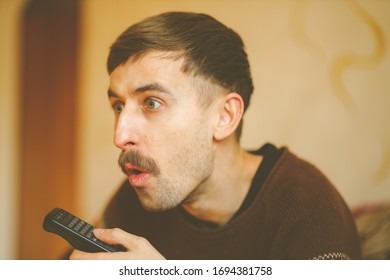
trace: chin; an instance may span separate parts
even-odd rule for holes
[[[147,189],[136,189],[137,194],[140,201],[143,207],[146,211],[153,212],[161,212],[173,209],[181,204],[186,197],[182,198],[183,194],[176,193],[167,191],[163,193],[159,192],[148,192]]]
[[[143,199],[141,198],[140,200],[143,207],[146,211],[151,212],[161,212],[165,211],[170,210],[178,206],[181,203],[159,203],[155,201],[147,199]]]
[[[154,205],[142,204],[143,208],[147,211],[149,212],[156,213],[167,211],[172,209],[176,207],[177,206],[169,207],[163,207],[158,205]]]

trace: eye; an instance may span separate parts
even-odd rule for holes
[[[115,114],[119,115],[122,111],[124,107],[124,104],[120,102],[117,102],[113,104],[112,107],[114,111]]]
[[[145,105],[146,109],[151,110],[157,109],[158,108],[162,105],[161,102],[160,102],[156,100],[151,98],[147,98],[145,101]]]

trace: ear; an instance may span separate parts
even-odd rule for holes
[[[214,134],[214,140],[220,141],[225,139],[234,133],[238,126],[240,122],[243,115],[244,107],[244,103],[240,95],[236,93],[230,93],[225,95],[219,108],[219,113],[217,123],[215,127]]]

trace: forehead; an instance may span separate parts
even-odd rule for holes
[[[131,57],[123,64],[114,69],[110,76],[110,89],[121,87],[122,91],[124,86],[129,87],[138,87],[146,83],[161,83],[173,86],[180,84],[185,84],[190,77],[181,70],[184,62],[184,57],[179,57],[177,53],[158,51],[150,51],[137,57]]]
[[[128,59],[123,66],[127,66],[146,67],[149,71],[158,70],[162,67],[169,71],[177,71],[182,72],[181,70],[184,64],[185,59],[183,55],[178,52],[167,51],[163,51],[151,50],[153,51],[148,51],[139,55],[133,56]]]

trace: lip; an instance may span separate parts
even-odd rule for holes
[[[151,177],[151,173],[146,170],[141,168],[141,167],[133,165],[129,163],[126,163],[125,166],[126,171],[128,175],[128,179],[130,183],[133,187],[141,187],[145,186],[146,181]]]

